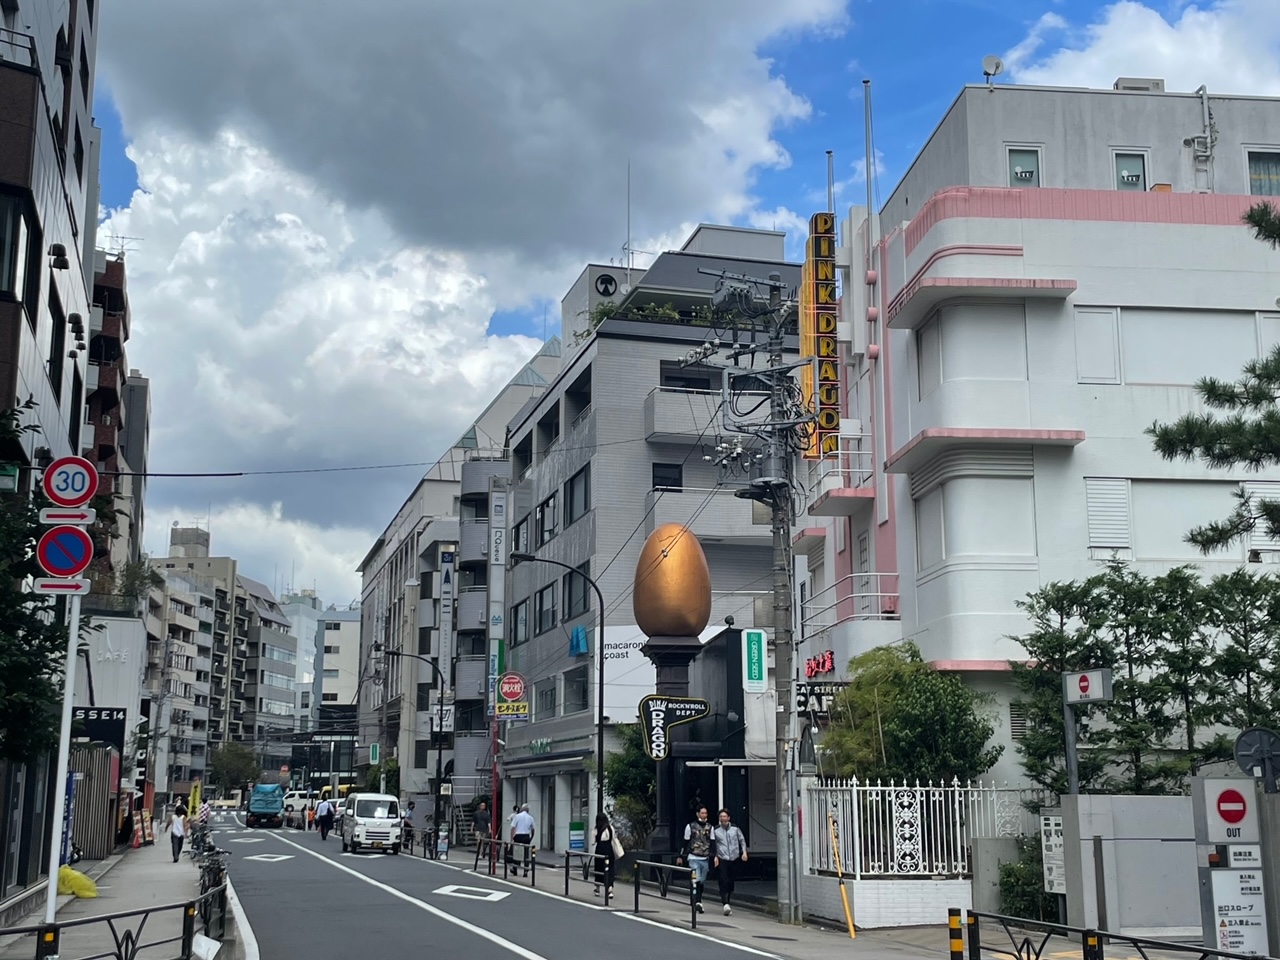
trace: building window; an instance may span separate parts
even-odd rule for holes
[[[585,467],[568,481],[565,488],[566,508],[565,523],[566,527],[584,516],[590,507],[590,467]]]
[[[86,106],[90,106],[90,94],[89,90],[91,75],[87,47],[82,36],[80,47],[79,70],[79,77],[83,96]],[[92,12],[90,12],[90,20],[92,17]]]
[[[537,507],[534,514],[534,524],[539,548],[556,535],[556,498],[554,494]]]
[[[30,257],[30,247],[26,222],[21,201],[15,197],[0,196],[0,294],[7,294],[16,299],[22,299],[25,291],[27,265]]]
[[[1011,740],[1015,742],[1023,740],[1026,734],[1027,726],[1027,713],[1025,705],[1021,703],[1011,703],[1010,708],[1010,730]]]
[[[511,608],[512,640],[512,645],[518,645],[528,641],[530,637],[529,612],[529,601],[525,599]]]
[[[341,629],[341,622],[337,621],[325,621],[325,631],[336,631]]]
[[[536,625],[535,633],[540,634],[556,626],[556,586],[552,584],[539,590],[534,597],[534,617]]]
[[[291,690],[295,688],[295,682],[294,678],[284,675],[264,670],[260,674],[261,682],[265,684],[283,689]]]
[[[262,644],[262,656],[267,659],[275,660],[286,663],[296,663],[296,656],[294,652],[268,644]]]
[[[78,179],[83,182],[85,151],[80,128],[78,120],[76,120],[74,130],[74,148],[73,157]]]
[[[539,721],[556,717],[556,679],[553,677],[537,682],[534,688],[534,706],[535,714],[534,719]]]
[[[50,342],[50,350],[47,363],[47,370],[55,401],[61,405],[62,389],[66,343],[67,317],[55,284],[50,285],[48,305],[52,324]]]
[[[338,694],[334,693],[322,693],[322,702],[329,703],[333,703],[338,701]]]
[[[514,526],[512,534],[511,550],[514,552],[528,552],[530,545],[530,517],[526,516]]]
[[[1008,148],[1009,187],[1040,187],[1040,151],[1036,148]]]
[[[260,712],[272,715],[290,717],[294,714],[295,708],[293,703],[266,698],[259,698]]]
[[[324,655],[338,655],[340,648],[336,645],[324,645],[323,649]]]
[[[668,489],[679,490],[683,488],[683,464],[653,463],[652,468],[652,488],[657,489]]]
[[[339,679],[339,669],[327,669],[329,668],[323,670],[323,679],[332,679],[334,680]]]
[[[568,620],[586,613],[590,607],[590,586],[584,577],[589,576],[590,565],[588,561],[576,568],[576,572],[566,573],[563,579],[564,587],[564,620]]]
[[[434,682],[418,682],[416,689],[416,710],[419,712],[425,712],[431,710],[431,697],[430,692],[434,686]]]
[[[414,741],[414,755],[413,766],[418,769],[424,769],[429,767],[432,763],[431,753],[433,745],[430,740],[425,740],[419,739]]]
[[[584,712],[589,709],[588,672],[588,667],[584,665],[564,673],[564,704],[563,711],[565,715]]]
[[[1248,151],[1248,162],[1249,190],[1250,195],[1280,197],[1280,151]]]
[[[1145,192],[1147,188],[1147,175],[1145,165],[1146,158],[1144,154],[1136,153],[1119,153],[1115,153],[1115,164],[1116,186],[1118,190],[1138,192]]]

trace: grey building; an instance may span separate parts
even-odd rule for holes
[[[791,288],[800,283],[800,265],[784,263],[782,233],[701,225],[681,250],[660,254],[643,274],[636,270],[614,313],[582,337],[583,280],[566,297],[562,321],[566,343],[578,342],[557,379],[512,421],[509,432],[513,476],[509,507],[509,549],[573,566],[598,581],[606,604],[605,713],[609,724],[635,721],[638,698],[653,690],[653,668],[638,652],[644,638],[634,626],[631,595],[638,557],[650,532],[670,521],[691,526],[706,552],[713,588],[712,632],[731,614],[739,626],[772,626],[770,514],[735,493],[708,457],[722,432],[719,368],[681,365],[682,357],[714,335],[702,315],[717,279],[699,269],[766,278],[776,271]],[[539,846],[564,850],[571,823],[590,823],[593,816],[599,613],[596,599],[580,576],[550,564],[529,561],[509,569],[506,582],[506,668],[523,676],[529,688],[532,721],[507,725],[501,759],[505,805],[528,801],[540,826]],[[591,265],[584,274],[597,294],[623,287],[617,275]]]
[[[253,742],[260,753],[264,770],[275,770],[291,762],[293,737],[297,729],[296,705],[298,640],[291,632],[291,624],[269,588],[255,580],[239,575],[237,579],[240,594],[237,598],[237,627],[242,618],[246,624],[247,650],[242,700],[243,708],[244,740]]]
[[[125,415],[119,438],[124,458],[134,475],[122,479],[128,486],[129,507],[131,511],[133,529],[139,533],[130,544],[130,562],[136,562],[142,558],[142,532],[145,528],[145,501],[150,431],[151,403],[150,381],[136,369],[130,369],[126,379],[122,404]]]

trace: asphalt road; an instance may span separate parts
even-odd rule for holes
[[[316,832],[246,828],[226,816],[214,826],[214,843],[233,852],[230,871],[237,895],[258,942],[261,956],[273,960],[302,960],[365,955],[374,949],[382,956],[438,955],[478,960],[601,960],[651,960],[655,957],[696,956],[701,960],[735,960],[773,956],[765,951],[748,949],[630,916],[621,905],[611,909],[565,900],[552,894],[469,871],[472,859],[464,850],[450,863],[379,853],[344,854],[335,834],[323,843]]]

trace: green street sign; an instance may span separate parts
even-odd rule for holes
[[[372,743],[370,746],[370,764],[378,764],[380,761],[380,746],[376,743]]]
[[[746,693],[764,693],[768,691],[766,635],[764,630],[752,629],[743,631],[743,671],[744,689]]]

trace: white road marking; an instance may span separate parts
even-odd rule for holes
[[[487,930],[453,916],[426,902],[406,894],[387,884],[383,883],[284,837],[276,834],[276,839],[316,858],[390,895],[413,905],[437,918],[484,939],[526,960],[546,960],[548,959],[518,944],[503,938]]]
[[[261,855],[249,856],[242,859],[272,863],[279,862],[293,858],[293,855],[267,854]]]
[[[688,929],[673,926],[644,917],[624,912],[616,912],[617,916],[627,919],[706,941],[725,947],[772,960],[784,960],[779,956],[747,946],[724,940]]]
[[[263,842],[264,838],[258,837],[242,837],[231,839],[230,842],[239,843],[248,843]]]
[[[243,960],[260,960],[260,955],[258,943],[229,877],[226,879],[228,904],[231,910],[237,938],[243,954]]]
[[[510,896],[507,892],[497,891],[459,885],[448,885],[431,891],[436,894],[459,897],[465,899],[490,902],[498,902]]]

